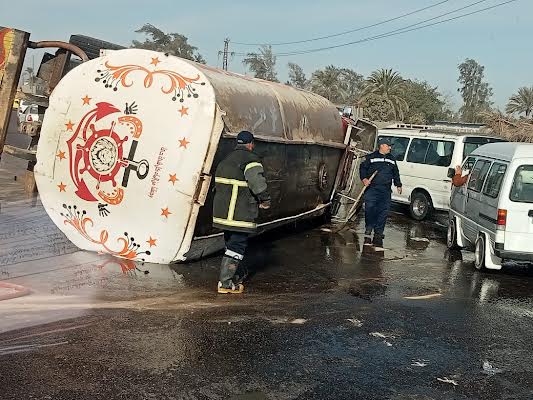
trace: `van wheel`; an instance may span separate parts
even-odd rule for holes
[[[419,221],[425,219],[429,215],[431,208],[431,202],[428,196],[423,192],[415,192],[411,197],[410,210],[410,214],[412,218]]]
[[[447,245],[448,249],[453,250],[461,249],[460,248],[460,247],[457,243],[457,231],[455,218],[451,219],[450,219],[448,227],[447,236]]]
[[[476,241],[475,248],[475,260],[474,264],[476,269],[480,271],[481,271],[485,270],[486,266],[485,260],[486,248],[486,243],[484,235],[480,235]]]

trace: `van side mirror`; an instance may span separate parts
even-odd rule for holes
[[[452,179],[455,174],[455,168],[448,168],[447,177]]]
[[[346,117],[351,117],[352,115],[352,108],[350,107],[344,107],[343,112],[342,110],[342,115]]]

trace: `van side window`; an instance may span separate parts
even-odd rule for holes
[[[533,203],[533,165],[521,165],[516,171],[514,179],[512,188],[510,194],[510,199],[514,202]]]
[[[507,166],[504,164],[494,163],[491,168],[489,173],[487,179],[483,192],[486,195],[493,198],[497,198],[499,194],[504,177],[506,172]]]
[[[385,136],[379,136],[381,137],[390,138],[392,145],[391,155],[395,158],[396,161],[403,161],[408,147],[410,138],[405,137]]]
[[[425,164],[447,167],[450,166],[452,158],[454,147],[454,142],[433,140],[430,143],[427,153],[426,152]]]
[[[478,160],[475,165],[472,171],[469,179],[468,188],[473,190],[477,192],[480,192],[482,188],[490,166],[491,162],[486,160]]]
[[[425,157],[431,140],[423,139],[416,139],[416,138],[411,141],[411,144],[407,156],[407,162],[420,163],[424,163]]]
[[[451,163],[454,147],[454,142],[438,140],[418,139],[413,139],[407,156],[407,161],[409,162],[446,167],[450,165]]]
[[[476,158],[474,157],[468,157],[468,158],[463,164],[462,169],[471,172],[474,165],[476,161]]]

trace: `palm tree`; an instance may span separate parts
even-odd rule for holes
[[[521,87],[518,89],[518,93],[511,96],[508,103],[506,107],[506,112],[510,114],[516,113],[520,114],[524,113],[527,119],[532,114],[533,110],[533,86],[531,87]]]
[[[363,100],[371,96],[381,98],[389,104],[394,118],[402,120],[404,117],[405,113],[409,108],[408,104],[404,97],[404,80],[399,73],[390,69],[379,69],[381,70],[374,71],[367,80],[365,89],[363,93]]]

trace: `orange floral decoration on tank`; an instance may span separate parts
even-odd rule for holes
[[[115,240],[119,243],[119,249],[114,249],[108,246],[109,234],[105,229],[100,231],[99,238],[93,238],[91,234],[87,231],[87,228],[94,226],[93,220],[88,216],[85,210],[79,211],[76,206],[68,206],[65,204],[62,205],[66,212],[59,214],[65,218],[64,223],[73,227],[86,239],[91,242],[102,246],[103,251],[112,255],[132,260],[137,259],[144,254],[151,255],[150,251],[139,252],[140,247],[141,245],[136,242],[134,238],[129,236],[127,232],[125,232],[123,237],[119,237]],[[140,261],[145,261],[141,257]]]
[[[118,66],[114,66],[107,62],[105,62],[105,69],[96,70],[99,75],[94,81],[104,83],[105,88],[111,88],[114,92],[118,90],[119,86],[126,87],[130,87],[134,84],[133,80],[128,81],[128,76],[134,72],[140,72],[145,75],[143,83],[145,88],[150,88],[154,82],[155,77],[160,76],[164,77],[168,83],[166,87],[162,85],[161,90],[164,94],[172,94],[172,101],[178,100],[183,103],[186,98],[198,98],[199,96],[194,85],[205,85],[205,82],[199,82],[200,78],[199,74],[195,77],[187,77],[174,71],[168,70],[156,70],[151,71],[143,66],[132,64]]]

